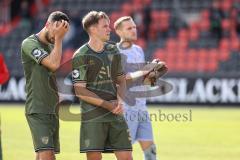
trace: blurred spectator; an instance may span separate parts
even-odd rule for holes
[[[146,0],[143,10],[143,21],[144,27],[143,25],[144,29],[143,28],[144,32],[144,37],[147,41],[148,39],[148,35],[150,27],[151,21],[152,23],[151,14],[152,10],[151,5],[151,0],[147,1]]]
[[[134,1],[133,4],[133,11],[131,15],[131,16],[133,19],[135,23],[137,28],[138,28],[138,37],[140,38],[144,37],[144,25],[145,25],[143,21],[144,19],[143,6],[141,5],[142,1],[140,0],[139,0],[138,4],[137,1]]]
[[[15,17],[19,16],[20,12],[21,4],[21,0],[12,0],[10,6],[10,16],[12,21]]]
[[[220,3],[220,7],[222,14],[222,18],[226,18],[226,19],[230,18],[230,12],[232,8],[232,0],[224,0],[220,1],[218,0]]]
[[[12,20],[16,17],[20,16],[24,18],[28,18],[27,19],[32,17],[35,12],[36,14],[36,9],[34,9],[35,0],[12,0],[10,6],[11,4],[11,18]]]
[[[234,4],[234,8],[231,13],[231,19],[233,19],[235,24],[235,30],[239,38],[240,36],[240,1],[236,1]]]
[[[37,4],[36,6],[35,0],[12,0],[10,6],[11,4],[11,20],[14,21],[16,19],[20,18],[22,19],[21,24],[25,27],[29,27],[30,29],[30,31],[32,31],[34,27],[33,25],[34,23],[34,17],[37,13],[38,9],[37,8]]]
[[[9,14],[10,6],[9,8],[10,1],[8,0],[3,0],[1,1],[0,2],[0,24],[7,23],[10,19],[10,15]]]
[[[240,36],[240,11],[239,11],[236,21],[236,30],[239,38]]]
[[[88,37],[87,33],[83,30],[82,24],[81,20],[82,22],[82,16],[80,15],[85,15],[80,12],[82,11],[77,10],[75,11],[73,11],[69,13],[69,14],[71,18],[71,29],[70,29],[72,33],[72,36],[67,45],[69,48],[78,49],[76,48],[80,47],[78,46],[83,44],[87,41]]]
[[[214,37],[218,39],[220,39],[222,34],[221,23],[222,13],[220,9],[220,1],[218,0],[214,0],[213,3],[212,7],[210,9],[210,17],[211,27],[211,31]]]

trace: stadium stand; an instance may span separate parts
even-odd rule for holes
[[[46,15],[53,10],[62,10],[68,13],[72,20],[72,24],[71,29],[64,42],[64,50],[63,63],[70,59],[73,52],[77,47],[86,42],[87,36],[83,30],[81,24],[82,15],[91,10],[102,8],[102,10],[109,14],[112,23],[119,17],[125,15],[131,15],[134,19],[139,29],[139,40],[136,42],[145,49],[147,61],[153,58],[159,58],[167,62],[170,74],[197,74],[230,73],[237,72],[240,68],[239,59],[240,61],[239,47],[240,25],[240,0],[183,0],[179,1],[173,0],[113,0],[57,0],[42,0],[41,6],[38,1],[30,0],[28,5],[30,9],[28,14],[18,13],[16,17],[9,18],[7,22],[2,13],[0,20],[0,51],[4,54],[8,67],[11,71],[11,75],[16,76],[22,76],[23,72],[20,63],[20,44],[23,39],[30,34],[38,31],[44,24]],[[7,10],[7,0],[0,2],[6,4],[1,6],[1,13]],[[112,33],[112,40],[117,41],[116,35]]]

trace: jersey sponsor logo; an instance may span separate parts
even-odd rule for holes
[[[46,136],[41,138],[43,144],[48,144],[49,139],[50,138]]]
[[[107,76],[109,79],[111,77],[110,72],[110,67],[108,66],[102,66],[100,71],[99,72],[99,78],[102,79]]]
[[[72,77],[75,79],[79,78],[80,75],[79,70],[75,69],[72,71]]]
[[[39,49],[34,49],[32,52],[32,54],[37,60],[43,55],[47,54],[46,51],[43,51]]]

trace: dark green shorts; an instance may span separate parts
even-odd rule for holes
[[[59,120],[57,116],[58,115],[50,114],[41,114],[35,113],[33,114],[26,114],[26,118],[28,122],[31,132],[34,146],[35,152],[41,151],[44,150],[54,150],[55,153],[59,153],[60,152],[59,135]]]
[[[115,151],[132,151],[131,139],[127,125],[125,121],[115,121],[111,122],[82,122],[81,125],[80,146],[80,151],[81,153],[90,152],[95,152],[93,151],[100,152],[111,153]]]

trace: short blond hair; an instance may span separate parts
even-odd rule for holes
[[[132,17],[128,16],[124,16],[119,18],[114,22],[114,29],[117,30],[121,28],[119,27],[121,27],[123,22],[133,20]]]

